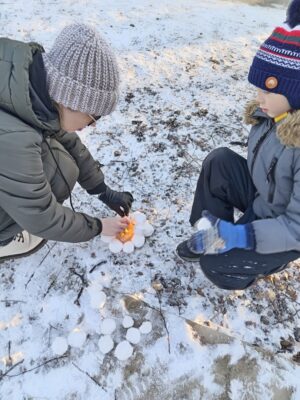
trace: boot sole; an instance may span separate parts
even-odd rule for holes
[[[36,247],[29,251],[30,252],[19,254],[20,255],[11,256],[1,257],[0,259],[0,263],[1,263],[8,260],[13,260],[25,257],[27,257],[33,254],[42,248],[47,242],[47,241],[45,238],[43,241],[39,243]]]
[[[176,255],[180,260],[190,262],[198,262],[200,261],[200,257],[197,259],[193,259],[185,257],[183,257],[180,255],[179,254],[177,251],[177,249],[174,250],[176,251],[174,251]]]

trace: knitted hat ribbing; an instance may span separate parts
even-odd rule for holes
[[[57,38],[52,48],[49,53],[42,53],[47,74],[47,80],[50,97],[56,102],[72,109],[97,116],[107,115],[115,109],[118,99],[119,91],[119,72],[117,62],[111,48],[101,36],[92,28],[83,24],[73,24],[64,28]]]

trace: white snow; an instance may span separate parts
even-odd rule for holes
[[[141,334],[139,330],[139,329],[133,327],[128,329],[126,334],[126,338],[130,343],[135,344],[139,343],[141,338]]]
[[[144,321],[140,327],[139,326],[140,333],[145,334],[149,334],[152,330],[152,323],[149,321]]]
[[[68,344],[67,340],[63,337],[56,337],[53,342],[52,345],[52,350],[55,355],[62,355],[66,352],[68,348]]]
[[[189,220],[193,197],[203,160],[212,150],[226,145],[244,157],[247,149],[229,142],[236,141],[246,142],[249,129],[242,121],[245,104],[256,95],[247,81],[249,67],[260,44],[285,17],[285,10],[278,4],[277,8],[250,6],[244,2],[213,0],[161,0],[157,2],[126,0],[26,1],[26,6],[20,1],[2,1],[0,7],[1,35],[22,41],[42,43],[48,52],[59,31],[68,23],[79,21],[91,24],[113,45],[121,70],[122,85],[118,107],[111,115],[101,118],[95,129],[90,128],[78,133],[94,157],[102,164],[106,182],[113,190],[130,190],[134,197],[133,209],[144,214],[155,230],[137,251],[125,256],[119,243],[116,253],[111,253],[106,239],[98,237],[88,242],[75,244],[49,241],[46,246],[30,257],[1,263],[0,332],[0,377],[9,369],[8,346],[10,342],[12,362],[24,361],[10,372],[0,381],[0,399],[45,399],[49,400],[90,399],[112,400],[118,391],[125,390],[118,398],[142,398],[137,391],[148,384],[141,372],[153,374],[164,388],[173,385],[176,379],[186,381],[190,377],[201,382],[206,391],[202,398],[213,399],[231,396],[233,400],[250,397],[260,400],[272,398],[267,388],[268,383],[274,381],[274,369],[277,373],[279,389],[284,385],[292,387],[291,400],[300,399],[300,366],[290,363],[292,356],[300,350],[296,342],[293,351],[281,353],[280,339],[294,338],[294,329],[300,326],[299,312],[300,270],[296,263],[272,279],[265,279],[243,292],[230,292],[216,288],[203,274],[199,264],[181,262],[173,253],[177,245],[193,233]],[[104,356],[98,346],[102,326],[101,319],[113,318],[117,324],[112,339],[116,346],[124,340],[123,316],[128,313],[132,315],[137,326],[148,320],[152,323],[152,331],[140,341],[136,352],[144,364],[125,381],[125,363],[116,363],[114,350]],[[241,339],[286,360],[285,369],[261,361],[256,385],[247,387],[238,379],[225,387],[233,393],[224,393],[224,387],[217,384],[215,361],[238,360],[244,350]],[[209,346],[200,343],[186,327],[184,318],[204,324],[212,323],[225,329],[237,339],[233,344]],[[90,196],[78,183],[72,196],[76,210],[98,218],[116,215],[94,196]],[[56,353],[52,348],[56,337],[67,337],[76,325],[88,335],[82,347]],[[125,309],[122,300],[129,295],[149,304],[142,316]],[[88,286],[98,286],[94,293],[105,290],[109,294],[103,307],[92,308],[90,290]],[[161,318],[152,312],[161,308],[171,337],[169,354],[168,337]],[[65,357],[23,374],[54,358],[54,353]],[[134,348],[126,341],[125,347],[130,357]],[[135,236],[143,235],[143,228],[136,227]],[[135,367],[134,356],[126,364]],[[251,388],[256,393],[244,393]]]
[[[122,324],[124,328],[129,328],[133,326],[134,322],[133,318],[127,315],[123,318]]]
[[[99,350],[102,352],[100,353],[106,354],[110,352],[113,348],[114,346],[114,342],[111,337],[110,335],[105,335],[101,337],[100,338],[98,342]]]
[[[102,334],[105,335],[110,335],[114,332],[116,328],[116,324],[115,320],[110,318],[107,318],[102,321],[101,322],[100,329]]]
[[[106,302],[106,294],[102,291],[100,290],[96,287],[93,286],[88,288],[88,292],[90,296],[90,303],[92,308],[97,308],[95,309],[102,308],[103,308]]]
[[[131,357],[131,356],[133,352],[133,348],[130,343],[126,340],[125,340],[121,342],[117,345],[117,346],[114,353],[117,359],[121,361],[124,361]]]
[[[204,217],[200,219],[197,224],[197,230],[207,230],[211,228],[212,226],[211,222],[205,217]]]
[[[86,333],[80,329],[79,328],[75,328],[68,336],[68,342],[70,346],[80,348],[82,347],[86,340]]]

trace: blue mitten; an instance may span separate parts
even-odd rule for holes
[[[209,221],[210,226],[205,229],[201,229],[188,240],[188,246],[193,253],[198,254],[219,254],[227,252],[234,248],[238,248],[248,250],[255,249],[255,235],[253,227],[251,223],[238,225],[219,219],[211,214],[207,211],[203,211],[202,217]]]

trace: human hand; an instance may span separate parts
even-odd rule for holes
[[[105,236],[115,236],[126,228],[130,222],[130,219],[127,217],[120,218],[118,217],[110,217],[106,218],[102,218],[101,220],[102,226],[102,230],[101,234]]]
[[[107,186],[105,192],[101,193],[98,197],[99,199],[111,209],[117,213],[122,217],[129,214],[134,198],[130,192],[121,192],[115,191],[111,189]]]
[[[202,218],[209,222],[210,227],[206,229],[201,229],[190,238],[188,242],[188,246],[193,253],[198,254],[219,254],[224,253],[234,248],[238,248],[248,250],[255,248],[255,236],[253,227],[251,223],[248,224],[238,225],[219,219],[211,214],[207,211],[203,211]]]

